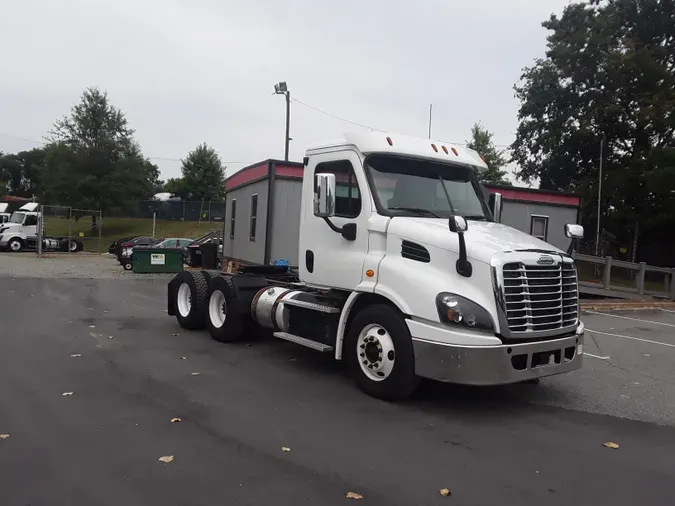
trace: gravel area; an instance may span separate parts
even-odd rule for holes
[[[34,253],[13,253],[1,252],[0,257],[0,276],[8,277],[55,278],[104,279],[136,279],[165,281],[171,278],[174,274],[135,274],[131,272],[124,271],[114,256],[107,254],[100,255],[83,253],[69,254],[45,254],[41,259]]]

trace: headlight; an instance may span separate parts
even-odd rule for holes
[[[468,328],[489,331],[494,331],[494,323],[489,313],[482,307],[472,301],[458,295],[452,293],[442,292],[436,296],[436,305],[441,323]]]

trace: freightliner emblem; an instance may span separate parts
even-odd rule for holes
[[[545,255],[541,255],[537,260],[537,264],[542,265],[550,265],[554,264],[554,260],[551,256]]]

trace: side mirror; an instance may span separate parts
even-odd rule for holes
[[[468,225],[464,217],[460,216],[453,216],[455,215],[449,217],[449,228],[451,232],[459,233],[463,233],[468,229]]]
[[[497,192],[489,194],[488,204],[491,212],[496,223],[501,223],[502,205],[502,194]]]
[[[565,233],[566,237],[573,239],[582,239],[584,234],[583,226],[576,224],[565,224]]]
[[[314,196],[314,215],[323,218],[329,218],[335,215],[335,199],[336,179],[334,174],[320,173],[315,175]]]

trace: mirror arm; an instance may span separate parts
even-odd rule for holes
[[[330,219],[326,217],[323,217],[324,221],[327,223],[331,230],[332,230],[337,233],[340,233],[340,235],[343,231],[341,227],[338,227],[330,221]]]
[[[456,263],[456,269],[459,274],[464,277],[472,277],[472,264],[468,261],[467,256],[465,240],[463,232],[458,232],[459,248],[459,258]]]
[[[328,217],[323,217],[324,221],[328,224],[329,228],[335,232],[341,234],[343,238],[350,241],[354,241],[356,238],[356,223],[347,223],[342,227],[338,227],[333,223],[332,223]]]

